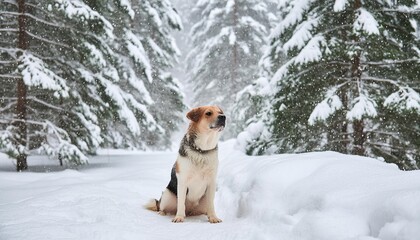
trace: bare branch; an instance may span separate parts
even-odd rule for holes
[[[16,75],[4,74],[0,74],[0,78],[20,78],[21,76]]]
[[[18,101],[13,101],[15,102],[11,102],[4,107],[2,108],[0,108],[0,112],[6,111],[7,110],[13,107],[17,102]]]
[[[0,32],[18,32],[18,29],[12,28],[0,28]]]
[[[42,41],[52,44],[60,46],[67,48],[70,48],[70,46],[63,44],[52,41],[41,37],[37,36],[33,34],[28,31],[26,31],[27,34],[32,37],[41,41]]]
[[[420,59],[416,58],[412,58],[414,59],[398,60],[386,60],[379,62],[363,62],[362,65],[387,65],[400,64],[410,62],[419,62],[420,64]]]
[[[64,111],[64,109],[60,107],[58,107],[46,102],[35,97],[31,97],[33,96],[29,97],[28,96],[27,100],[31,100],[35,102],[39,103],[47,107],[61,111]]]
[[[369,77],[363,76],[362,75],[361,80],[373,81],[380,82],[386,82],[392,84],[396,86],[401,87],[401,85],[397,83],[399,82],[396,80],[391,79],[387,79],[374,77],[367,76]]]

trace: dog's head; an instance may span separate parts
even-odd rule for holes
[[[193,109],[187,113],[187,118],[191,120],[193,125],[201,131],[215,131],[219,132],[223,130],[226,124],[226,117],[221,109],[217,106],[204,106],[198,107]]]

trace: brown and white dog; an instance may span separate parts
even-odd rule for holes
[[[188,131],[182,140],[179,150],[179,154],[172,169],[171,175],[171,179],[167,187],[163,192],[159,201],[155,199],[148,203],[145,207],[150,210],[157,211],[162,215],[171,214],[176,214],[172,221],[176,223],[183,222],[185,217],[197,215],[206,214],[210,223],[218,223],[222,221],[216,216],[214,206],[214,200],[216,189],[216,177],[218,165],[218,143],[221,132],[224,128],[226,123],[226,118],[222,110],[216,106],[201,106],[193,109],[187,113],[187,118],[191,120]]]

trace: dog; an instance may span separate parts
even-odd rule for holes
[[[171,172],[171,179],[168,185],[162,194],[160,200],[154,199],[145,205],[146,209],[159,212],[160,215],[175,214],[172,222],[177,223],[183,222],[186,216],[193,216],[206,214],[210,223],[219,223],[223,221],[216,216],[214,205],[214,200],[216,189],[216,178],[218,166],[218,143],[220,136],[226,125],[226,117],[221,109],[216,106],[201,106],[193,109],[187,113],[187,117],[190,121],[188,130],[181,142],[177,158]]]

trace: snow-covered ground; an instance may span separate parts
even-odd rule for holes
[[[220,156],[221,160],[216,197],[216,210],[223,223],[219,224],[209,224],[204,216],[189,218],[183,224],[173,224],[169,215],[164,217],[143,209],[142,205],[152,198],[158,198],[169,180],[170,170],[177,154],[170,152],[153,153],[145,152],[103,151],[102,155],[91,158],[90,165],[74,170],[63,170],[53,162],[42,157],[30,158],[31,172],[15,173],[13,164],[4,155],[0,155],[0,240],[92,239],[230,239],[286,239],[324,240],[356,239],[361,240],[420,239],[420,171],[402,172],[395,165],[386,164],[374,159],[328,152],[252,157],[234,150],[234,141],[229,141],[220,145]]]

